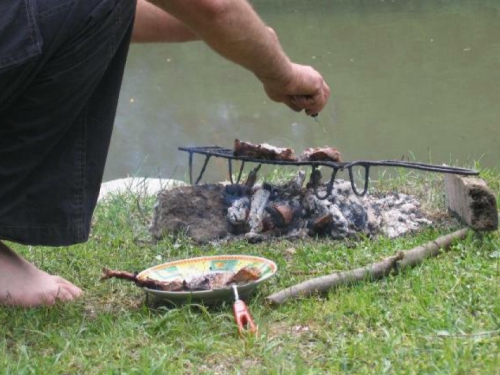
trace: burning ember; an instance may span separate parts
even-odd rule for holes
[[[338,180],[334,182],[330,196],[325,199],[317,198],[326,194],[328,186],[318,183],[320,179],[319,170],[315,170],[305,185],[306,173],[301,170],[290,180],[282,184],[265,183],[254,186],[259,166],[249,174],[245,184],[211,184],[180,187],[159,192],[150,229],[156,239],[166,235],[184,233],[201,243],[215,240],[233,238],[244,238],[254,243],[278,237],[295,239],[316,236],[343,239],[360,234],[371,236],[382,234],[392,238],[416,230],[431,223],[420,210],[420,203],[412,196],[396,193],[359,196],[354,193],[349,181]]]

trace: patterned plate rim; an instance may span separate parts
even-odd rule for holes
[[[248,255],[216,255],[214,256],[205,256],[183,259],[165,263],[151,267],[140,272],[137,276],[139,278],[147,272],[158,270],[181,264],[197,263],[202,261],[225,260],[258,260],[270,266],[271,271],[268,275],[257,280],[243,285],[238,286],[238,289],[247,289],[248,287],[252,287],[266,280],[272,276],[277,272],[277,266],[275,262],[269,259],[263,257]],[[181,296],[183,295],[187,296],[195,294],[198,295],[211,294],[215,291],[220,291],[229,290],[232,288],[221,288],[203,291],[181,291],[177,292],[169,291],[163,291],[144,287],[143,289],[149,292],[152,292],[156,294],[163,294],[168,295],[173,294],[177,296]]]

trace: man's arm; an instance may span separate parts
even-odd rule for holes
[[[304,66],[292,63],[284,52],[275,33],[267,27],[246,0],[150,0],[155,4],[184,23],[214,50],[226,58],[252,71],[263,84],[267,94],[273,100],[287,104],[291,108],[297,111],[305,109],[307,114],[315,114],[322,110],[327,101],[330,94],[329,88],[319,73],[309,66]]]
[[[141,43],[148,42],[184,42],[201,39],[197,35],[184,24],[163,10],[145,0],[137,0],[137,6],[132,37],[132,41]]]

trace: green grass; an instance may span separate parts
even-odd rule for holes
[[[200,246],[190,243],[188,238],[151,241],[146,228],[154,199],[128,195],[116,197],[97,208],[90,242],[64,249],[15,246],[16,250],[48,272],[59,274],[85,288],[85,296],[74,303],[36,309],[0,308],[0,374],[345,374],[500,374],[500,235],[496,232],[480,236],[472,235],[452,247],[451,251],[410,270],[375,283],[362,283],[319,296],[292,301],[275,309],[264,305],[265,296],[282,288],[315,276],[357,267],[378,260],[400,249],[409,249],[458,228],[455,221],[395,240],[380,238],[376,240],[279,242],[256,245],[240,242],[217,246]],[[230,304],[216,307],[184,306],[174,308],[149,306],[141,289],[119,280],[99,281],[102,266],[134,271],[170,260],[202,255],[227,253],[261,255],[276,261],[279,268],[278,274],[263,284],[248,304],[260,330],[260,336],[243,340],[238,337]],[[402,173],[378,184],[380,189],[412,192],[419,195],[428,210],[443,211],[441,177],[430,174],[420,179],[412,173]],[[500,171],[482,170],[482,175],[500,198]]]

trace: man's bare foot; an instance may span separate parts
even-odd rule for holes
[[[66,280],[58,276],[51,275],[37,268],[32,264],[28,262],[0,241],[0,305],[6,305],[28,307],[33,307],[47,305],[53,305],[57,300],[64,301],[69,301],[79,297],[82,294],[82,290]]]

